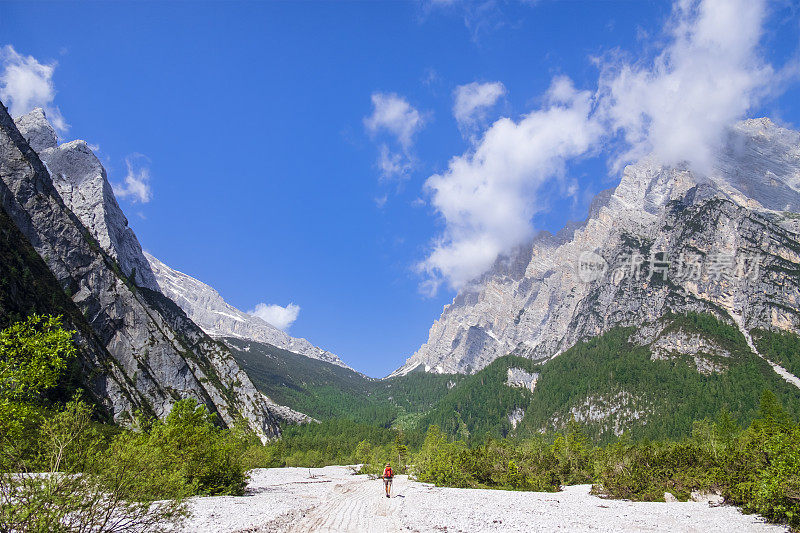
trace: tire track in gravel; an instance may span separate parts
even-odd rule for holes
[[[400,513],[403,497],[395,492],[405,485],[408,480],[401,480],[396,476],[392,499],[385,498],[381,480],[357,479],[336,484],[327,498],[320,504],[309,510],[289,529],[289,533],[324,532],[371,532],[380,533],[401,531]]]

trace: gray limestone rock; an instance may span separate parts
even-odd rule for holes
[[[117,202],[103,166],[84,140],[77,140],[57,145],[55,135],[42,110],[38,108],[15,120],[22,135],[35,143],[31,145],[46,166],[55,186],[68,208],[74,212],[106,252],[118,262],[124,274],[141,287],[158,290],[157,284],[137,238]]]
[[[53,148],[57,146],[58,137],[54,129],[48,121],[42,108],[36,108],[27,114],[17,118],[15,122],[20,132],[34,150],[38,152],[49,148]]]
[[[171,299],[186,312],[187,316],[204,330],[208,334],[214,337],[234,337],[266,343],[292,352],[347,368],[350,368],[336,355],[313,345],[305,339],[292,337],[285,332],[257,317],[248,314],[228,304],[217,291],[208,285],[188,275],[171,268],[153,256],[145,252],[146,257],[154,274],[161,292]]]
[[[733,127],[715,170],[707,175],[697,175],[686,168],[662,166],[649,157],[627,167],[618,186],[597,196],[584,223],[570,224],[555,236],[545,233],[497,261],[489,271],[461,290],[430,329],[428,340],[395,374],[403,374],[422,366],[426,371],[472,373],[508,352],[542,360],[557,355],[578,342],[602,333],[615,326],[647,326],[668,313],[707,312],[729,323],[741,319],[740,329],[746,332],[754,328],[799,331],[800,312],[800,133],[776,126],[767,119],[747,120]],[[689,270],[693,261],[700,264],[698,277]],[[664,261],[668,261],[664,280]]]
[[[3,106],[0,110],[0,200],[5,211],[33,246],[84,316],[111,359],[94,369],[91,386],[104,397],[114,418],[123,422],[138,408],[162,417],[168,414],[175,401],[182,398],[195,398],[218,414],[224,423],[231,424],[240,415],[247,417],[254,429],[264,438],[279,436],[279,428],[266,403],[225,347],[208,337],[170,300],[155,290],[135,284],[124,274],[119,261],[124,259],[112,236],[120,221],[88,219],[93,225],[87,225],[71,210],[55,187],[47,168],[26,139],[30,137],[43,152],[60,149],[42,141],[42,125],[37,114],[29,115],[19,123],[27,126],[27,138],[21,134]],[[52,155],[55,166],[64,170],[65,180],[80,187],[87,180],[106,179],[79,141]],[[61,159],[70,160],[75,166],[59,166]],[[109,236],[108,249],[101,242],[104,233]],[[103,213],[88,209],[83,216]],[[114,200],[107,210],[119,209]],[[101,195],[98,203],[109,199]]]

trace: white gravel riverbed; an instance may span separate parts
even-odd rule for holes
[[[259,469],[252,472],[247,495],[240,497],[205,497],[191,499],[192,518],[184,525],[183,530],[195,532],[430,532],[496,532],[566,531],[619,532],[786,532],[788,528],[767,524],[758,515],[744,515],[737,508],[729,506],[711,507],[706,503],[648,503],[601,499],[589,494],[590,485],[569,486],[559,493],[544,493],[491,490],[439,488],[410,480],[405,476],[395,477],[392,499],[385,498],[381,481],[354,474],[344,465],[316,469],[296,468]]]

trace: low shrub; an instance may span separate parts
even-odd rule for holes
[[[431,427],[419,451],[414,457],[413,475],[420,481],[453,487],[484,487],[517,490],[553,491],[566,484],[593,483],[593,492],[604,496],[641,501],[664,501],[664,492],[670,492],[680,500],[688,500],[693,492],[715,492],[723,496],[727,502],[741,506],[745,512],[758,512],[771,521],[786,523],[800,529],[800,427],[782,408],[773,394],[767,390],[762,397],[758,416],[747,429],[739,428],[728,411],[723,411],[716,421],[704,420],[695,422],[691,436],[675,441],[633,441],[625,436],[603,447],[591,445],[575,424],[570,424],[565,432],[550,436],[542,435],[522,440],[488,440],[483,444],[470,448],[464,442],[451,440],[436,427]]]

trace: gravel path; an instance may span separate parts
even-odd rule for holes
[[[195,498],[190,501],[194,516],[185,526],[185,531],[254,533],[275,532],[420,532],[439,531],[472,533],[501,531],[512,532],[548,531],[635,532],[786,532],[786,528],[765,523],[756,515],[742,515],[736,507],[710,507],[705,503],[648,503],[605,500],[589,494],[590,485],[571,486],[558,493],[546,493],[440,488],[408,480],[406,476],[395,477],[392,499],[385,498],[381,481],[353,475],[347,467],[335,466],[311,470],[303,468],[262,469],[253,471],[247,496]]]

